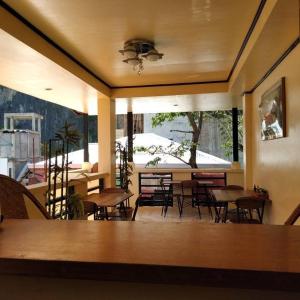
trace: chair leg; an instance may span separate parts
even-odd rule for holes
[[[226,223],[228,210],[228,205],[224,206],[223,221],[221,222]]]
[[[220,208],[219,211],[217,207],[214,207],[215,213],[215,223],[219,223],[220,221]]]
[[[126,208],[123,202],[120,204],[120,212],[122,210],[124,214],[125,218],[127,218],[127,213]]]
[[[165,207],[164,205],[164,216],[165,218],[167,213],[168,207],[168,203]]]
[[[211,218],[213,221],[213,216],[212,211],[210,206],[208,206],[208,211]]]
[[[105,212],[105,216],[106,220],[109,220],[108,211],[107,207],[104,208]]]
[[[197,206],[198,210],[199,217],[201,220],[201,213],[199,203]]]
[[[135,221],[135,219],[137,212],[139,206],[137,202],[136,204],[132,218],[132,221]]]
[[[179,212],[179,216],[181,217],[181,205],[180,196],[177,196],[177,204]]]
[[[184,200],[182,196],[181,198],[180,195],[178,199],[179,205],[179,210],[180,218],[182,216],[183,210],[183,204]]]

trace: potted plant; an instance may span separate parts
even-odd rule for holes
[[[123,146],[120,142],[116,142],[116,153],[119,160],[119,169],[120,185],[121,189],[126,190],[124,191],[128,193],[131,192],[128,185],[132,184],[130,177],[133,175],[133,167],[128,161],[128,151],[127,142],[125,146]],[[120,210],[120,212],[121,218],[126,220],[130,218],[131,220],[132,211],[133,213],[133,209],[130,205],[125,207],[126,213],[126,215],[123,210]]]
[[[83,202],[78,194],[72,194],[71,196],[70,194],[68,201],[68,205],[69,219],[74,220],[82,220],[87,218],[84,213],[84,206]]]
[[[72,203],[74,202],[69,203],[72,194],[69,188],[69,151],[71,145],[78,146],[80,139],[80,134],[74,124],[69,123],[66,121],[63,127],[56,132],[55,138],[49,140],[48,151],[48,189],[46,193],[49,213],[55,218],[69,219],[69,210],[71,209],[73,214],[77,208],[72,209]],[[60,184],[60,193],[57,195],[58,184]],[[61,155],[61,161],[57,158]],[[61,199],[59,201],[57,196]],[[53,161],[51,159],[53,155]]]

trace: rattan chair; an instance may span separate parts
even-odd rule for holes
[[[11,219],[29,219],[28,213],[26,207],[24,196],[27,196],[30,200],[46,219],[51,219],[51,217],[46,210],[29,190],[20,183],[13,179],[9,177],[4,175],[0,175],[0,199],[2,214],[4,218]]]

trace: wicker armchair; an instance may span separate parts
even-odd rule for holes
[[[0,175],[0,199],[2,214],[4,218],[21,219],[27,219],[29,218],[25,203],[24,196],[27,196],[30,200],[46,219],[51,219],[51,218],[47,211],[33,195],[28,189],[21,184],[15,180],[9,177],[4,175]]]

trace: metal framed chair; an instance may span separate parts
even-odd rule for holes
[[[153,194],[145,194],[141,193],[137,199],[135,205],[135,207],[132,218],[132,221],[134,221],[139,207],[146,206],[155,207],[153,206],[158,206],[162,207],[161,214],[165,217],[167,213],[168,209],[169,206],[173,207],[173,191],[172,186],[173,185],[169,184],[168,185],[164,184],[163,179],[161,179],[160,184],[160,189],[156,190],[155,190]],[[179,213],[180,211],[180,205],[178,205],[179,209]]]
[[[211,201],[210,204],[214,209],[215,215],[215,223],[219,223],[221,220],[224,224],[226,221],[228,210],[228,202],[216,201],[215,197],[212,191],[210,189],[209,191],[209,196]]]
[[[300,204],[298,204],[298,205],[294,210],[290,216],[288,218],[284,224],[285,225],[294,225],[294,224],[300,216]]]
[[[182,192],[181,209],[180,216],[181,216],[183,212],[183,208],[188,206],[197,207],[199,216],[200,220],[201,218],[201,212],[200,207],[207,207],[210,215],[212,218],[211,201],[211,200],[208,193],[208,188],[199,184],[199,181],[195,179],[191,179],[193,180],[186,180],[182,181],[181,188],[182,186]]]
[[[0,196],[1,208],[4,218],[15,219],[29,219],[28,213],[26,207],[24,196],[26,196],[34,205],[41,213],[46,219],[51,219],[51,217],[46,210],[30,191],[20,183],[13,179],[9,177],[4,175],[0,175]]]
[[[183,180],[181,183],[181,200],[179,212],[181,217],[183,212],[183,208],[189,206],[193,206],[193,207],[197,206],[198,210],[199,217],[201,218],[201,213],[199,205],[199,203],[197,200],[198,194],[197,196],[198,188],[198,182],[195,178],[191,180]]]

